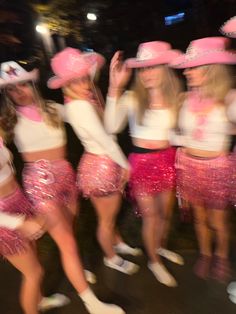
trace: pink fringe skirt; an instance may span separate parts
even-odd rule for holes
[[[173,190],[175,187],[175,181],[176,177],[174,165],[176,149],[172,147],[166,149],[155,152],[145,153],[131,153],[129,156],[129,161],[131,165],[131,175],[129,183],[129,194],[132,199],[142,196],[155,195],[161,192]]]
[[[19,232],[15,230],[11,230],[4,227],[0,227],[0,254],[4,256],[8,256],[22,253],[26,251],[26,245],[28,242],[28,240],[22,236]],[[19,187],[13,192],[13,193],[7,196],[0,199],[0,211],[6,213],[17,215],[23,214],[27,217],[32,217],[33,215],[30,204],[26,197],[23,193]]]
[[[177,187],[177,195],[180,199],[188,203],[203,206],[208,209],[226,209],[229,202],[230,190],[229,188],[231,175],[230,162],[230,156],[222,156],[214,158],[208,158],[194,157],[187,154],[182,149],[178,149],[176,157]]]
[[[29,199],[36,210],[42,212],[49,210],[49,207],[44,205],[52,202],[59,207],[66,207],[70,204],[76,200],[78,193],[77,193],[75,172],[69,162],[65,160],[58,160],[54,161],[44,160],[39,160],[32,163],[26,163],[23,172],[23,181],[25,190]]]
[[[84,197],[96,196],[97,197],[105,196],[109,195],[113,193],[121,192],[121,167],[108,157],[104,155],[99,155],[88,153],[84,153],[80,161],[78,166],[77,179],[77,185],[80,191]]]

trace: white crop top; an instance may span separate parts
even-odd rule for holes
[[[0,149],[0,184],[3,182],[12,175],[13,171],[11,164],[11,158],[10,154],[8,150],[5,146],[1,146]]]
[[[66,143],[66,136],[64,128],[56,128],[51,126],[47,124],[43,121],[34,121],[17,112],[18,121],[15,127],[14,132],[14,141],[18,149],[18,151],[23,153],[34,152],[56,148],[64,146]],[[62,112],[60,106],[63,107],[62,105],[57,104],[53,104],[57,109],[61,116]]]
[[[208,114],[202,117],[197,114],[190,111],[189,109],[187,99],[183,104],[183,105],[180,111],[179,118],[179,126],[181,133],[183,137],[182,141],[182,145],[186,147],[202,150],[213,151],[224,151],[229,149],[230,143],[230,137],[231,125],[226,115],[226,111],[224,107],[216,107],[211,110]]]
[[[87,101],[83,100],[75,100],[70,102],[65,105],[65,120],[70,123],[78,137],[81,141],[86,151],[94,154],[101,155],[105,155],[109,156],[112,160],[118,164],[123,168],[129,168],[128,162],[125,156],[116,141],[114,137],[106,132],[102,122],[98,116],[96,111],[93,105]]]
[[[121,96],[119,100],[112,98],[108,96],[107,99],[105,112],[104,119],[106,129],[109,133],[114,134],[118,133],[124,128],[129,120],[130,135],[132,138],[136,138],[150,140],[169,140],[169,133],[170,129],[174,127],[174,118],[173,114],[170,109],[147,109],[144,114],[142,124],[137,124],[137,110],[136,112],[137,102],[132,91],[127,91]]]

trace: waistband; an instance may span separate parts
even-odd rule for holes
[[[228,157],[230,156],[226,154],[222,155],[215,156],[211,157],[201,156],[194,155],[182,150],[180,150],[180,152],[187,156],[187,157],[198,160],[216,160],[223,157],[224,159],[224,157]]]
[[[145,148],[133,145],[132,146],[131,152],[134,153],[142,154],[149,153],[153,153],[162,152],[167,150],[171,147],[170,146],[166,148],[160,149],[153,149]]]

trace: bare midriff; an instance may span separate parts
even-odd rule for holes
[[[18,184],[14,176],[12,175],[9,177],[1,183],[0,184],[0,198],[1,198],[5,197],[13,193],[16,189],[18,185]]]
[[[199,157],[200,157],[212,158],[226,155],[229,153],[226,151],[212,151],[202,150],[191,148],[184,148],[184,151],[188,154]]]
[[[43,159],[48,160],[52,160],[50,161],[56,160],[60,160],[65,158],[66,156],[66,148],[64,145],[63,147],[55,148],[47,150],[40,151],[34,152],[26,152],[22,153],[22,157],[25,162],[32,162]]]
[[[167,140],[149,140],[136,138],[132,138],[133,145],[134,145],[138,147],[149,149],[164,149],[169,147],[170,145],[169,141]]]

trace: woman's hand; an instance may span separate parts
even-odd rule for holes
[[[121,59],[122,57],[122,53],[121,51],[117,51],[114,55],[111,61],[110,66],[109,88],[109,96],[115,96],[114,94],[118,93],[119,91],[123,89],[128,82],[130,78],[131,74],[131,71]]]
[[[44,224],[42,220],[43,219],[35,218],[30,218],[24,221],[24,222],[17,230],[30,240],[36,240],[43,236],[43,235],[45,232]]]

